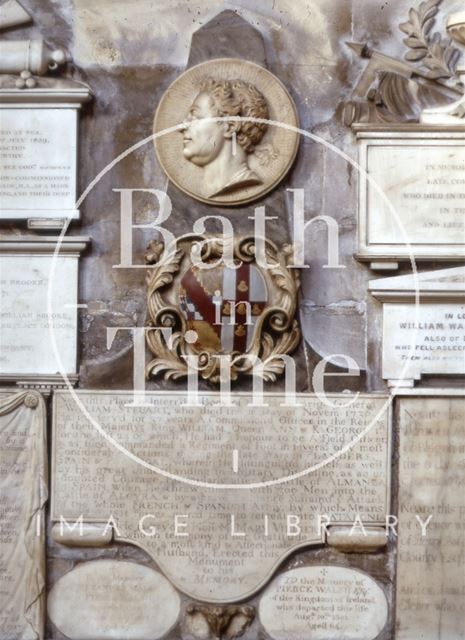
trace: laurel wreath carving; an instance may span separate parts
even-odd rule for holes
[[[146,333],[147,345],[154,357],[146,367],[147,380],[163,373],[165,380],[176,380],[188,376],[188,356],[197,356],[196,365],[202,378],[216,384],[221,382],[221,362],[216,353],[206,350],[200,353],[185,338],[188,327],[186,318],[173,298],[173,284],[185,263],[189,264],[190,253],[194,245],[202,247],[201,256],[204,262],[221,259],[226,249],[224,239],[199,235],[188,235],[178,239],[175,246],[167,248],[160,242],[151,242],[146,255],[146,263],[151,266],[147,274],[148,329]],[[265,241],[265,258],[270,268],[264,269],[257,265],[266,281],[269,297],[269,303],[257,320],[253,342],[247,353],[232,352],[231,357],[230,379],[235,381],[239,375],[258,375],[265,381],[275,381],[283,372],[286,364],[280,356],[291,353],[296,347],[300,339],[300,330],[295,316],[299,283],[296,271],[287,266],[293,249],[287,245],[280,250],[271,241]],[[233,240],[233,255],[235,260],[251,263],[255,261],[255,238],[246,236]],[[171,329],[171,334],[168,339],[160,328]],[[165,297],[171,292],[171,301]]]
[[[406,22],[400,24],[400,30],[408,36],[403,41],[410,49],[405,56],[406,61],[419,62],[426,69],[425,76],[433,80],[453,78],[455,71],[461,53],[452,43],[450,39],[443,39],[439,32],[432,33],[441,0],[427,0],[420,4],[418,10],[411,8]]]

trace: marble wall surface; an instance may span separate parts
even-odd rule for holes
[[[406,51],[398,27],[413,6],[411,0],[317,0],[307,3],[290,0],[218,1],[131,0],[127,2],[79,0],[21,1],[34,18],[33,28],[1,33],[5,41],[42,34],[72,55],[66,75],[91,87],[95,99],[81,108],[77,192],[84,195],[79,204],[81,219],[72,223],[67,235],[92,237],[92,244],[79,263],[78,358],[81,390],[129,390],[133,384],[133,343],[128,331],[119,331],[109,345],[107,329],[144,327],[147,310],[144,253],[155,232],[149,228],[133,230],[134,269],[117,268],[121,261],[120,188],[167,189],[167,180],[156,157],[151,139],[154,112],[166,88],[186,67],[204,57],[214,57],[223,46],[212,25],[199,32],[218,12],[229,9],[232,26],[238,14],[257,32],[245,42],[237,37],[236,52],[265,64],[284,83],[296,103],[302,128],[314,137],[303,139],[292,171],[282,184],[281,191],[266,198],[264,203],[279,219],[270,226],[275,239],[288,240],[292,219],[292,189],[305,189],[305,220],[321,215],[333,216],[339,223],[340,270],[326,269],[325,228],[315,223],[305,235],[307,268],[303,270],[299,312],[305,340],[297,353],[299,391],[313,392],[312,375],[320,358],[342,353],[351,356],[361,369],[360,375],[326,378],[326,390],[386,394],[389,388],[383,378],[380,346],[383,334],[381,305],[369,294],[368,283],[377,275],[356,259],[358,188],[356,135],[342,122],[343,105],[366,66],[346,45],[347,41],[365,43],[401,59]],[[283,586],[288,578],[305,584],[307,573],[321,588],[322,605],[316,613],[314,601],[301,606],[316,624],[307,640],[324,638],[324,633],[342,633],[337,624],[345,626],[346,640],[393,640],[395,632],[396,539],[392,532],[379,544],[380,531],[372,530],[373,547],[356,554],[350,545],[338,544],[301,549],[282,557],[275,577],[265,594],[248,592],[242,603],[220,613],[174,591],[162,576],[155,555],[110,534],[97,544],[101,529],[99,518],[94,518],[86,532],[87,540],[76,546],[74,537],[60,545],[48,522],[47,554],[49,613],[45,635],[48,640],[82,639],[98,632],[103,640],[116,640],[119,632],[112,628],[122,601],[129,612],[120,625],[140,617],[140,603],[133,602],[125,590],[132,580],[146,580],[149,592],[169,603],[137,629],[138,637],[168,637],[175,640],[242,637],[246,640],[284,639],[277,600],[289,597],[289,617],[300,607]],[[82,474],[80,442],[67,442],[66,458],[61,459],[62,487],[72,494]],[[176,207],[169,225],[176,234],[187,233],[186,222],[205,214],[206,207],[172,192]],[[333,627],[320,619],[325,593],[346,593],[357,589],[359,603],[344,607]],[[99,619],[97,631],[80,618],[68,619],[75,603],[90,610],[97,599],[114,609],[114,617]],[[138,193],[133,223],[148,224],[158,208],[152,195]],[[393,444],[387,434],[381,447],[357,452],[373,476],[380,457]],[[379,479],[367,491],[379,491],[396,506],[400,478],[394,473],[391,485]],[[98,447],[91,447],[100,470],[91,487],[96,498],[105,486],[105,458]],[[252,229],[245,216],[236,211],[218,208],[212,212],[227,216],[241,233]],[[398,627],[407,639],[412,627],[410,617],[398,607]],[[18,222],[3,223],[2,234],[13,239],[25,230]],[[462,8],[462,0],[443,0],[441,27],[448,13]],[[133,499],[117,495],[126,479],[123,471],[111,479],[114,499]],[[152,391],[179,389],[178,383],[153,381],[146,386]],[[335,476],[341,485],[357,481],[362,492],[365,476]],[[99,589],[103,573],[106,588],[115,578],[121,582],[117,589]],[[463,380],[453,370],[447,386],[458,387]],[[81,426],[70,411],[68,426],[78,432]],[[397,584],[409,586],[409,564]],[[440,384],[432,375],[420,384],[429,387]],[[412,498],[408,484],[403,487],[404,505]],[[283,382],[267,384],[267,391],[282,390]],[[402,264],[396,275],[411,273],[411,267]],[[247,390],[247,384],[239,381],[235,390]],[[407,446],[404,464],[409,474]],[[347,530],[338,533],[347,543]],[[302,629],[295,623],[297,638]]]
[[[365,65],[346,45],[346,41],[367,42],[391,56],[402,57],[405,50],[398,24],[404,20],[412,3],[408,0],[392,3],[356,0],[352,2],[320,1],[303,6],[288,1],[245,3],[200,2],[195,5],[169,2],[153,3],[143,0],[122,4],[103,0],[97,4],[84,0],[36,5],[26,0],[23,6],[34,14],[35,24],[32,30],[46,32],[49,39],[67,49],[75,60],[70,70],[74,78],[89,82],[96,98],[84,111],[81,125],[78,193],[82,193],[98,173],[123,151],[151,134],[154,111],[162,94],[187,63],[191,35],[222,9],[232,9],[249,21],[263,35],[268,66],[285,83],[297,105],[302,127],[356,160],[356,144],[352,132],[341,122],[341,111]],[[312,267],[303,271],[301,316],[308,343],[309,374],[306,385],[309,391],[311,369],[322,356],[343,352],[354,357],[361,368],[365,367],[373,329],[366,326],[372,303],[367,295],[368,269],[353,259],[356,243],[357,178],[355,169],[323,142],[304,141],[295,166],[285,186],[305,189],[305,210],[307,220],[319,214],[334,216],[340,224],[341,270],[321,269],[328,257],[320,249],[324,230],[306,232],[307,258]],[[89,308],[81,312],[82,380],[86,386],[130,386],[131,376],[130,336],[120,333],[110,350],[106,349],[106,326],[142,325],[145,311],[143,270],[117,270],[112,267],[119,263],[119,198],[111,189],[126,186],[165,188],[166,180],[148,142],[110,169],[83,201],[81,233],[93,236],[94,248],[83,261],[80,296]],[[328,382],[336,391],[349,381],[352,389],[383,390],[383,382],[374,374]],[[151,234],[149,230],[134,231],[134,256],[139,262]],[[153,215],[154,203],[150,198],[139,198],[137,222],[145,222]],[[444,4],[444,15],[461,6],[459,1],[447,0]],[[174,222],[184,231],[182,210]],[[21,28],[3,38],[21,38]],[[342,327],[351,339],[342,341]]]

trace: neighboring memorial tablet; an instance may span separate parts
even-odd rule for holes
[[[187,70],[167,89],[157,109],[154,126],[156,151],[161,164],[171,181],[193,198],[212,204],[233,205],[252,201],[264,195],[277,185],[291,167],[297,152],[299,139],[297,113],[292,99],[281,81],[263,67],[245,60],[223,58],[202,63]],[[176,131],[163,132],[174,127]]]
[[[1,480],[0,509],[0,632],[3,640],[44,640],[45,606],[45,506],[47,495],[46,414],[43,398],[36,392],[22,391],[18,393],[0,392],[0,476]]]
[[[156,640],[165,636],[175,625],[179,617],[181,609],[180,597],[167,580],[158,572],[149,567],[131,562],[111,560],[99,560],[82,563],[64,575],[55,583],[48,596],[47,602],[48,614],[54,625],[71,640],[111,640],[115,638],[123,638],[127,640]]]
[[[0,379],[16,382],[28,380],[43,383],[62,380],[61,370],[74,382],[77,376],[77,338],[78,264],[79,255],[86,247],[89,238],[76,237],[63,239],[56,254],[56,239],[44,236],[2,236],[0,240],[0,283],[1,301],[0,324],[2,343],[0,350]]]
[[[82,103],[90,99],[90,91],[85,85],[65,80],[40,79],[38,87],[23,91],[16,89],[9,76],[0,76],[0,219],[29,219],[61,220],[79,218],[79,212],[76,208],[77,192],[76,183],[77,175],[78,112]]]
[[[382,359],[382,376],[390,381],[391,386],[413,386],[423,375],[434,374],[465,375],[465,266],[455,268],[375,280],[371,281],[369,287],[372,295],[383,303]]]
[[[326,640],[330,639],[359,640],[375,640],[386,625],[388,617],[388,602],[383,589],[368,575],[359,571],[340,566],[326,565],[316,565],[301,567],[286,571],[273,580],[260,599],[259,614],[261,623],[273,640]]]
[[[76,196],[77,128],[77,114],[75,109],[31,108],[3,108],[0,112],[0,172],[2,176],[0,186],[0,213],[3,218],[23,218],[50,217],[54,216],[64,218],[77,217],[78,213],[75,209]]]
[[[409,261],[413,256],[416,261],[426,260],[445,261],[465,259],[465,125],[439,131],[431,127],[413,124],[408,126],[378,126],[358,125],[357,136],[359,144],[359,198],[358,259],[378,264],[378,268],[396,266],[397,261]]]
[[[198,406],[188,406],[186,394],[169,392],[147,393],[144,406],[134,406],[131,393],[80,391],[74,394],[57,391],[54,396],[52,521],[73,524],[83,515],[83,522],[110,523],[116,537],[144,548],[177,587],[197,599],[210,602],[231,602],[247,598],[263,585],[284,558],[297,548],[325,543],[325,524],[352,524],[359,518],[368,526],[385,525],[389,507],[390,481],[390,445],[389,398],[377,395],[360,395],[352,404],[345,394],[327,397],[329,407],[315,396],[298,395],[298,406],[285,406],[285,396],[265,394],[263,405],[253,406],[252,394],[235,394],[231,408],[219,404],[220,394],[201,394]]]
[[[77,175],[78,114],[82,104],[91,99],[90,87],[82,83],[58,77],[42,77],[50,71],[54,71],[68,59],[63,49],[49,49],[42,38],[3,41],[0,46],[0,219],[27,219],[31,227],[54,228],[63,226],[64,221],[80,217],[76,207],[77,191],[76,187]],[[28,22],[31,18],[17,2],[6,2],[1,6],[0,28],[19,26],[23,22]]]
[[[399,524],[396,611],[396,640],[409,640],[413,638],[463,640],[465,636],[464,596],[465,592],[465,549],[464,526],[465,502],[465,471],[464,462],[465,440],[465,394],[457,395],[457,390],[439,389],[433,398],[432,392],[416,397],[399,397],[399,413],[398,436],[400,440],[399,500]]]

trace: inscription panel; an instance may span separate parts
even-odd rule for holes
[[[414,304],[387,304],[383,308],[383,377],[387,379],[396,379],[405,366],[404,379],[420,379],[422,374],[465,374],[465,305],[455,304],[424,303],[415,308]]]
[[[399,399],[400,475],[397,589],[397,640],[408,640],[419,637],[425,640],[448,638],[460,640],[465,638],[465,618],[462,613],[465,594],[465,574],[463,567],[465,556],[465,472],[464,465],[465,439],[465,397],[445,398],[412,397]],[[425,524],[423,533],[417,517]]]
[[[180,597],[169,582],[159,573],[148,567],[131,562],[111,560],[98,560],[80,564],[59,579],[48,594],[47,602],[48,614],[54,625],[70,640],[116,640],[122,638],[126,640],[156,640],[165,636],[176,623],[180,613]]]
[[[77,109],[26,109],[3,108],[1,112],[0,125],[0,218],[32,218],[44,216],[51,217],[76,217],[78,213],[75,209],[76,196],[77,136]]]
[[[399,217],[409,242],[414,243],[453,244],[463,244],[465,229],[465,142],[455,145],[444,141],[440,145],[389,145],[369,146],[368,151],[368,170],[391,203]],[[368,208],[374,219],[369,228],[369,243],[386,244],[399,242],[401,235],[401,229],[389,209],[372,186],[368,186]]]
[[[259,609],[260,620],[267,631],[274,640],[327,640],[332,637],[341,640],[374,640],[386,625],[388,614],[388,606],[386,597],[381,587],[368,575],[359,571],[342,567],[329,565],[302,567],[281,573],[269,586],[261,599]]]
[[[392,259],[409,260],[412,251],[417,259],[457,259],[465,257],[465,134],[456,131],[445,134],[419,125],[406,130],[371,130],[367,129],[358,133],[361,170],[359,174],[359,242],[358,257],[363,260],[377,258],[382,261]]]
[[[283,407],[284,396],[265,395],[266,407],[251,407],[252,397],[244,393],[234,397],[237,407],[218,406],[219,394],[201,395],[201,407],[185,407],[186,396],[176,393],[147,394],[148,407],[129,407],[132,397],[124,392],[78,392],[77,397],[88,416],[86,417],[68,392],[55,393],[52,519],[74,521],[82,514],[84,521],[105,522],[114,517],[116,537],[141,546],[150,553],[177,586],[194,597],[206,601],[236,601],[253,593],[268,579],[281,560],[297,547],[324,542],[324,535],[317,518],[326,514],[331,523],[353,523],[358,514],[366,524],[384,524],[388,506],[389,482],[389,414],[384,396],[361,396],[349,408],[347,396],[329,397],[336,406],[327,408],[315,396],[298,396],[301,407]],[[115,439],[112,445],[103,434]]]
[[[50,331],[53,329],[57,347],[64,367],[67,373],[74,373],[76,366],[76,342],[77,320],[76,314],[77,292],[77,257],[57,257],[53,273],[54,283],[52,290],[51,314],[48,313],[48,297],[49,281],[53,260],[53,256],[30,256],[0,255],[0,332],[2,336],[2,343],[0,357],[0,375],[21,374],[56,374],[60,370],[52,348]]]

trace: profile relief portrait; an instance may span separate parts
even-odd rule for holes
[[[203,80],[198,93],[191,105],[181,131],[183,136],[183,154],[186,159],[204,170],[203,179],[205,192],[211,197],[229,193],[239,189],[264,183],[261,177],[249,167],[248,160],[262,140],[268,127],[266,123],[250,121],[216,121],[211,118],[234,116],[244,118],[270,119],[266,100],[262,93],[252,84],[239,79],[228,80],[216,79],[210,77]]]

